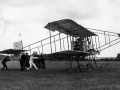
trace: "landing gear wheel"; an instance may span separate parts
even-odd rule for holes
[[[93,70],[94,68],[95,67],[91,64],[86,64],[86,70]]]
[[[77,71],[80,72],[85,72],[86,70],[86,65],[81,65],[83,64],[77,66]]]

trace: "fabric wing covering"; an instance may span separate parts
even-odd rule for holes
[[[0,51],[0,53],[7,54],[13,54],[21,52],[27,51],[29,50],[18,50],[12,49],[8,49],[6,50]]]
[[[44,28],[48,29],[52,31],[58,31],[62,33],[76,37],[84,37],[84,38],[92,36],[96,36],[96,34],[88,30],[82,26],[73,21],[74,20],[68,19],[62,19],[64,20],[60,20],[52,22],[47,24]]]

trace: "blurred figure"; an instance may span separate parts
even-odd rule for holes
[[[7,61],[11,61],[9,57],[10,56],[6,56],[2,61],[3,66],[2,71],[3,71],[5,67],[7,71],[8,69],[8,68],[6,64]]]
[[[36,59],[34,59],[34,63],[35,63],[38,69],[41,69],[41,62],[40,55],[37,54],[37,52],[32,53],[34,54],[34,57],[39,57]]]
[[[41,59],[39,54],[38,57],[38,58],[36,62],[38,68],[41,69]]]
[[[25,55],[25,68],[26,66],[28,69],[29,65],[30,67],[29,62],[30,57],[27,52]]]
[[[34,62],[34,59],[38,59],[38,57],[34,57],[34,55],[33,53],[30,57],[29,63],[30,65],[31,66],[26,69],[28,70],[32,69],[33,66],[37,71],[38,69]]]
[[[41,53],[40,57],[41,59],[41,65],[42,69],[46,69],[45,64],[45,59],[43,54]]]
[[[21,56],[20,62],[21,70],[22,71],[26,70],[25,69],[25,64],[26,56],[24,52]]]

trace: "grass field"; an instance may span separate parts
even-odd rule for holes
[[[0,90],[120,90],[120,62],[108,62],[109,64],[106,68],[97,70],[88,71],[83,73],[77,72],[76,68],[76,64],[74,61],[73,65],[73,69],[70,73],[69,68],[65,61],[59,62],[51,62],[47,61],[46,64],[46,68],[48,69],[43,70],[35,71],[37,70],[25,71],[21,72],[19,62],[15,61],[10,61],[12,62],[7,62],[9,69],[8,71],[0,71]],[[2,68],[1,62],[0,64],[0,68]]]

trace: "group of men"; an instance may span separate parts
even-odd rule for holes
[[[34,53],[30,56],[29,57],[28,53],[23,53],[21,56],[20,63],[21,67],[21,71],[28,70],[32,69],[33,68],[37,69],[35,70],[41,69],[45,69],[45,61],[44,56],[41,52],[41,55],[38,55],[37,52],[32,52]]]
[[[42,69],[46,69],[45,64],[45,58],[43,54],[42,53],[39,55],[38,56],[37,52],[33,52],[33,54],[29,56],[28,53],[23,53],[21,56],[20,61],[21,71],[33,69],[33,68],[37,70]],[[8,68],[6,64],[7,61],[11,61],[9,57],[10,56],[6,56],[2,61],[3,62],[1,62],[3,66],[2,71],[6,68],[7,71],[8,69]]]

